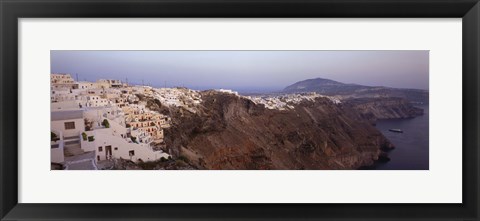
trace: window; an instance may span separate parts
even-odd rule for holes
[[[71,129],[75,129],[75,122],[65,122],[64,125],[66,130]]]
[[[98,146],[98,151],[101,152],[103,151],[103,149],[101,145],[99,148]]]
[[[130,150],[132,151],[129,151],[129,156],[134,156],[134,150]]]

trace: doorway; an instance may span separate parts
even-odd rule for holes
[[[109,146],[105,146],[105,151],[107,161],[108,160],[112,158],[112,148],[109,144]]]

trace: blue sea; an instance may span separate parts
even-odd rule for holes
[[[428,105],[417,106],[424,109],[424,115],[409,119],[381,120],[377,121],[376,128],[380,130],[384,135],[388,139],[394,144],[396,148],[387,153],[391,160],[385,163],[377,163],[373,169],[378,170],[429,170],[429,112]],[[396,133],[388,130],[394,128],[403,130],[403,133]]]

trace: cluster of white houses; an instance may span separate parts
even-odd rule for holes
[[[322,95],[315,92],[308,92],[304,93],[288,94],[269,96],[249,96],[248,98],[257,104],[263,104],[265,108],[272,109],[283,110],[290,109],[294,109],[294,104],[298,104],[304,101],[313,101],[319,97],[324,97],[328,99],[332,102],[336,104],[342,103],[339,99],[334,97]]]
[[[170,126],[171,120],[168,116],[152,111],[145,107],[145,103],[141,102],[136,94],[155,94],[154,90],[150,87],[138,86],[128,86],[117,80],[99,80],[95,82],[77,82],[68,74],[51,74],[51,159],[52,163],[68,165],[73,158],[79,162],[91,160],[95,167],[99,162],[106,161],[114,158],[131,160],[135,162],[142,161],[153,161],[170,156],[160,148],[164,143],[164,136],[163,129]],[[75,157],[80,155],[91,156],[92,160]]]

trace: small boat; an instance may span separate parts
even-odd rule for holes
[[[389,131],[397,133],[403,133],[403,130],[399,129],[389,129]]]

